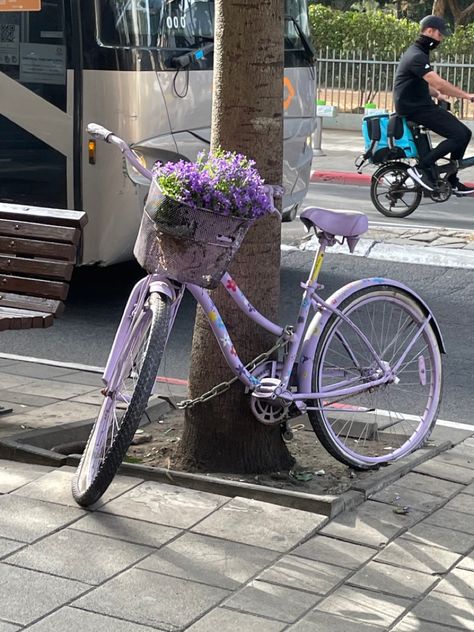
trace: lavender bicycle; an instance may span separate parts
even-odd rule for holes
[[[326,249],[336,243],[336,236],[340,236],[352,252],[361,236],[368,228],[368,218],[360,212],[307,208],[300,216],[307,230],[314,229],[320,245],[307,280],[303,285],[303,293],[295,327],[282,327],[268,320],[251,305],[228,272],[220,280],[240,311],[277,337],[275,346],[245,367],[240,360],[214,302],[206,290],[193,284],[180,283],[157,274],[150,274],[138,282],[131,293],[115,338],[104,373],[104,400],[73,481],[73,496],[80,505],[87,506],[97,501],[110,484],[124,457],[144,413],[155,382],[161,359],[184,293],[188,289],[206,313],[221,350],[235,375],[248,389],[251,409],[259,423],[280,425],[285,431],[289,420],[306,413],[318,438],[331,455],[355,469],[373,469],[402,457],[423,445],[430,435],[436,421],[441,398],[443,340],[437,323],[427,304],[408,287],[399,282],[383,278],[362,279],[342,287],[326,300],[320,297],[318,278]],[[118,146],[128,161],[150,180],[151,172],[144,168],[124,141],[100,126],[90,125],[88,131],[96,137]],[[274,360],[274,353],[278,348],[279,358]],[[307,328],[311,309],[314,313]]]

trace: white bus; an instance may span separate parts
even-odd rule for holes
[[[84,209],[90,219],[85,231],[82,262],[109,264],[130,258],[146,191],[139,175],[124,170],[119,154],[101,143],[91,147],[85,129],[88,122],[98,122],[129,141],[149,166],[157,160],[195,159],[198,152],[209,145],[210,135],[214,1],[204,0],[9,0],[0,4],[0,201],[60,208]],[[315,66],[310,43],[306,0],[285,0],[286,24],[285,44],[284,207],[287,220],[291,218],[307,192],[312,156],[311,137],[315,124]]]

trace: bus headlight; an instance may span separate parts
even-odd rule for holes
[[[125,160],[125,164],[126,170],[128,177],[136,184],[149,186],[149,182],[135,167]],[[134,149],[132,151],[137,159],[143,167],[147,168],[147,162],[145,156],[140,152]]]

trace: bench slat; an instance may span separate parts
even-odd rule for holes
[[[51,326],[54,321],[54,316],[48,313],[25,310],[18,309],[4,308],[0,307],[0,320],[1,330],[12,330],[38,328],[43,328]]]
[[[64,310],[64,302],[47,298],[28,296],[11,293],[1,292],[0,290],[0,306],[11,308],[15,308],[35,311],[40,312],[46,312],[56,316],[60,316]]]
[[[47,241],[61,242],[78,245],[81,233],[80,229],[69,227],[53,225],[48,225],[24,221],[8,220],[0,217],[0,235],[18,238],[16,237],[39,239]]]
[[[64,300],[67,296],[69,287],[67,283],[63,282],[8,275],[0,275],[0,291],[23,293],[34,296]]]
[[[22,255],[31,255],[46,258],[69,261],[74,263],[76,259],[76,249],[74,245],[64,244],[53,242],[44,242],[26,239],[14,239],[0,236],[0,253]]]
[[[32,221],[36,220],[43,224],[53,224],[83,228],[87,222],[87,217],[85,212],[81,211],[75,211],[59,209],[49,209],[41,207],[28,206],[16,204],[2,203],[0,206],[0,218]]]
[[[28,259],[20,257],[8,256],[0,254],[0,273],[11,274],[37,275],[39,277],[49,279],[58,279],[70,281],[74,268],[72,263],[53,261],[44,259]]]

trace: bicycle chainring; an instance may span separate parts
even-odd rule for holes
[[[451,197],[452,191],[452,187],[450,182],[443,180],[438,180],[436,184],[436,189],[429,193],[429,197],[436,203],[441,203],[447,201]]]
[[[250,407],[253,414],[258,421],[265,425],[281,425],[288,417],[288,406],[283,406],[275,402],[272,402],[250,396]],[[282,363],[273,361],[269,361],[259,365],[251,372],[253,376],[259,379],[266,377],[274,377],[281,374]]]

